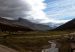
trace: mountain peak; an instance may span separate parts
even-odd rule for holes
[[[49,30],[51,28],[47,25],[46,25],[34,23],[26,19],[20,18],[18,20],[19,24],[20,23],[24,26],[26,26],[34,30],[38,30],[42,31]]]

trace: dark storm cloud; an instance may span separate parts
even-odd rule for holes
[[[0,0],[0,16],[3,17],[11,17],[15,18],[19,17],[23,17],[27,16],[27,12],[31,9],[29,9],[29,5],[25,2],[24,2],[21,0]]]

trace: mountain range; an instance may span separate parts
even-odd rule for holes
[[[22,26],[14,23],[14,22],[11,21],[13,20],[10,20],[0,17],[0,31],[19,31],[17,30],[22,31],[30,31],[33,30],[27,27]]]
[[[26,19],[20,18],[15,20],[11,20],[4,18],[0,17],[0,30],[5,31],[5,30],[14,31],[44,31],[53,29],[54,30],[68,30],[75,29],[75,19],[73,19],[70,21],[60,26],[59,25],[59,24],[50,23],[43,25],[45,24],[40,24],[34,23]],[[48,25],[49,25],[49,26],[48,27]]]
[[[29,20],[20,18],[16,20],[10,20],[0,17],[0,28],[2,29],[6,30],[5,29],[10,29],[10,31],[12,27],[13,29],[17,30],[21,30],[19,31],[23,30],[24,31],[29,30],[29,31],[33,30],[42,31],[49,30],[50,28],[48,25],[38,24],[30,22]],[[3,27],[4,28],[2,28],[2,27]],[[5,28],[5,27],[6,27],[7,28]],[[9,28],[9,27],[10,27],[10,28]]]

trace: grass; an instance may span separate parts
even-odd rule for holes
[[[28,32],[22,32],[10,33],[11,34],[7,33],[8,34],[10,35],[8,36],[15,36],[13,35],[18,36],[24,36],[22,35],[27,36],[46,36],[59,35],[68,34],[72,32],[68,31],[43,31],[45,32],[41,31],[32,31]]]
[[[43,49],[41,48],[45,45],[49,45],[49,42],[47,41],[51,40],[60,41],[58,40],[62,41],[64,40],[62,39],[67,40],[65,39],[69,37],[64,34],[69,34],[72,32],[70,31],[52,31],[42,32],[36,31],[32,31],[30,32],[15,32],[17,33],[13,32],[15,33],[11,32],[13,33],[4,32],[0,32],[1,36],[0,37],[3,37],[1,38],[0,39],[0,43],[5,45],[16,49],[22,52],[28,52],[25,50],[31,50],[35,51],[37,49]],[[38,52],[40,52],[39,50]]]

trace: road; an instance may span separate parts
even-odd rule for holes
[[[0,45],[0,52],[19,52],[15,50],[5,46],[4,45]]]

